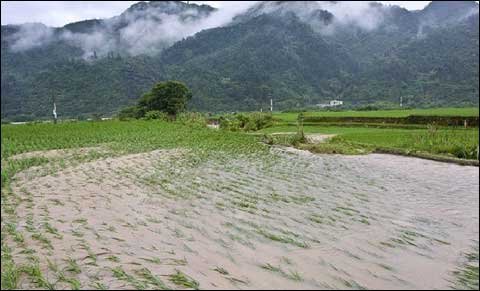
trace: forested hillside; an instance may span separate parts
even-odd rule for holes
[[[275,100],[276,110],[310,106],[332,99],[342,99],[347,106],[383,105],[394,106],[402,96],[407,105],[417,107],[479,105],[479,23],[478,4],[473,1],[433,2],[421,11],[411,11],[395,6],[386,6],[378,3],[310,2],[267,1],[258,3],[229,22],[212,25],[216,10],[206,5],[189,4],[177,1],[137,3],[117,17],[103,20],[88,20],[56,28],[35,24],[2,26],[1,53],[1,119],[26,120],[50,116],[54,98],[61,117],[84,117],[94,114],[112,115],[124,106],[134,104],[155,82],[172,79],[185,82],[192,89],[193,97],[189,105],[190,109],[206,111],[230,111],[267,109],[271,98]]]

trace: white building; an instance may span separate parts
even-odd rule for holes
[[[337,100],[331,100],[330,102],[330,106],[338,106],[343,105],[343,101]]]
[[[343,101],[339,100],[333,100],[329,101],[329,103],[317,104],[315,105],[321,108],[332,107],[340,106],[343,105]]]

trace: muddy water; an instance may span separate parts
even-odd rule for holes
[[[274,149],[273,158],[252,157],[215,159],[195,165],[187,155],[161,151],[93,162],[66,169],[53,175],[18,180],[17,193],[31,193],[32,205],[19,206],[20,227],[32,220],[38,230],[46,220],[62,234],[61,238],[50,236],[53,250],[46,249],[25,234],[27,246],[36,250],[45,269],[46,257],[61,267],[66,258],[74,258],[83,269],[78,278],[85,289],[98,281],[111,288],[132,288],[131,282],[123,281],[112,274],[111,269],[120,266],[133,277],[139,269],[146,268],[158,276],[171,288],[182,288],[168,280],[170,274],[180,270],[200,283],[200,288],[268,289],[387,288],[451,288],[454,279],[452,273],[462,261],[463,253],[471,251],[479,237],[479,169],[412,158],[386,155],[349,156],[317,155],[291,149]],[[95,263],[91,262],[92,253],[96,254]]]

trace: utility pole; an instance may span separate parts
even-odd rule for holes
[[[53,99],[53,110],[52,114],[53,112],[54,124],[58,123],[57,122],[57,116],[56,109],[55,96]]]
[[[400,96],[400,107],[403,107],[403,96]]]

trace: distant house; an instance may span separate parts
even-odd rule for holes
[[[330,102],[330,106],[338,106],[343,105],[343,101],[337,100],[331,100]]]
[[[333,100],[329,101],[329,103],[317,104],[315,105],[321,108],[332,107],[340,106],[343,105],[343,101],[339,100]]]

